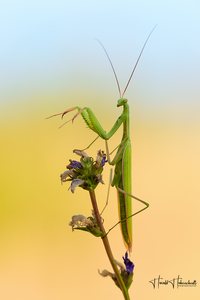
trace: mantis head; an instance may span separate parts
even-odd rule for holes
[[[117,107],[124,106],[128,101],[128,100],[124,98],[120,98],[117,103]]]

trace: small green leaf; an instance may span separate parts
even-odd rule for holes
[[[73,229],[75,230],[79,230],[86,231],[97,237],[102,237],[103,235],[100,229],[95,227],[77,227]]]

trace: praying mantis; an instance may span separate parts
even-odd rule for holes
[[[81,108],[78,106],[73,107],[66,110],[62,113],[54,114],[53,116],[61,115],[62,117],[66,114],[77,109],[77,112],[71,120],[73,121],[80,114],[88,127],[97,134],[97,138],[85,149],[89,148],[92,143],[99,137],[105,140],[106,152],[108,163],[114,167],[114,176],[110,185],[116,188],[118,197],[119,217],[119,222],[112,227],[108,232],[110,232],[116,225],[121,224],[122,237],[126,247],[130,252],[132,248],[132,217],[137,214],[148,208],[149,204],[146,202],[132,195],[132,191],[131,187],[132,183],[131,177],[132,173],[131,166],[131,150],[130,127],[130,121],[128,100],[124,96],[127,89],[132,78],[145,47],[155,27],[154,27],[149,34],[144,43],[123,92],[122,93],[115,70],[111,60],[103,44],[99,41],[98,41],[105,53],[111,66],[117,85],[120,97],[117,103],[117,107],[122,107],[123,111],[110,130],[106,132],[96,117],[92,110],[88,107]],[[123,125],[123,132],[121,142],[115,150],[117,149],[116,153],[113,159],[111,160],[108,147],[108,141],[118,130]],[[134,213],[132,213],[132,201],[131,197],[142,203],[145,207]]]

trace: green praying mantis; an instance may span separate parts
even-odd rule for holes
[[[122,93],[119,83],[113,64],[103,44],[99,41],[98,41],[105,53],[111,66],[117,85],[120,97],[117,103],[117,107],[122,107],[123,111],[110,130],[111,131],[106,132],[96,117],[92,110],[88,107],[81,108],[78,106],[70,108],[61,113],[55,114],[53,116],[61,115],[62,117],[66,114],[77,109],[77,112],[72,119],[64,123],[64,124],[72,120],[73,121],[80,114],[88,127],[97,134],[97,137],[85,150],[91,146],[99,137],[105,140],[106,152],[108,163],[114,167],[114,176],[110,185],[116,188],[118,197],[119,217],[119,222],[109,229],[108,234],[113,228],[119,224],[121,224],[122,237],[126,247],[130,252],[132,248],[132,217],[148,208],[149,204],[146,202],[132,195],[132,191],[131,187],[132,183],[131,177],[132,173],[131,166],[131,150],[130,127],[130,121],[128,100],[124,98],[124,95],[132,78],[145,47],[155,27],[154,27],[149,34],[140,52],[124,90]],[[116,153],[113,159],[111,161],[108,145],[108,141],[117,131],[123,124],[123,132],[120,144],[115,148],[113,152],[117,149]],[[132,213],[132,198],[133,198],[142,203],[145,207],[134,213]]]

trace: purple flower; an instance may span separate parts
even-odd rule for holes
[[[132,263],[128,257],[128,253],[126,251],[125,256],[126,257],[122,257],[124,261],[124,263],[126,267],[126,271],[128,274],[132,274],[134,269],[134,266],[133,261]]]
[[[106,155],[103,151],[99,150],[97,154],[95,165],[96,168],[104,167],[105,163],[107,162],[106,157]]]
[[[70,164],[66,167],[69,169],[81,169],[82,168],[82,164],[78,161],[74,160],[70,160]]]
[[[133,281],[133,274],[134,266],[133,261],[132,263],[128,257],[128,253],[126,252],[124,257],[122,257],[124,261],[125,267],[124,266],[122,263],[115,260],[116,265],[119,267],[119,270],[125,285],[127,289],[129,289]],[[120,288],[118,281],[115,274],[110,272],[106,270],[101,271],[103,272],[99,272],[103,277],[107,277],[108,276],[112,278],[116,285]]]
[[[101,161],[101,166],[103,167],[107,161],[106,159],[106,155],[104,154]]]

